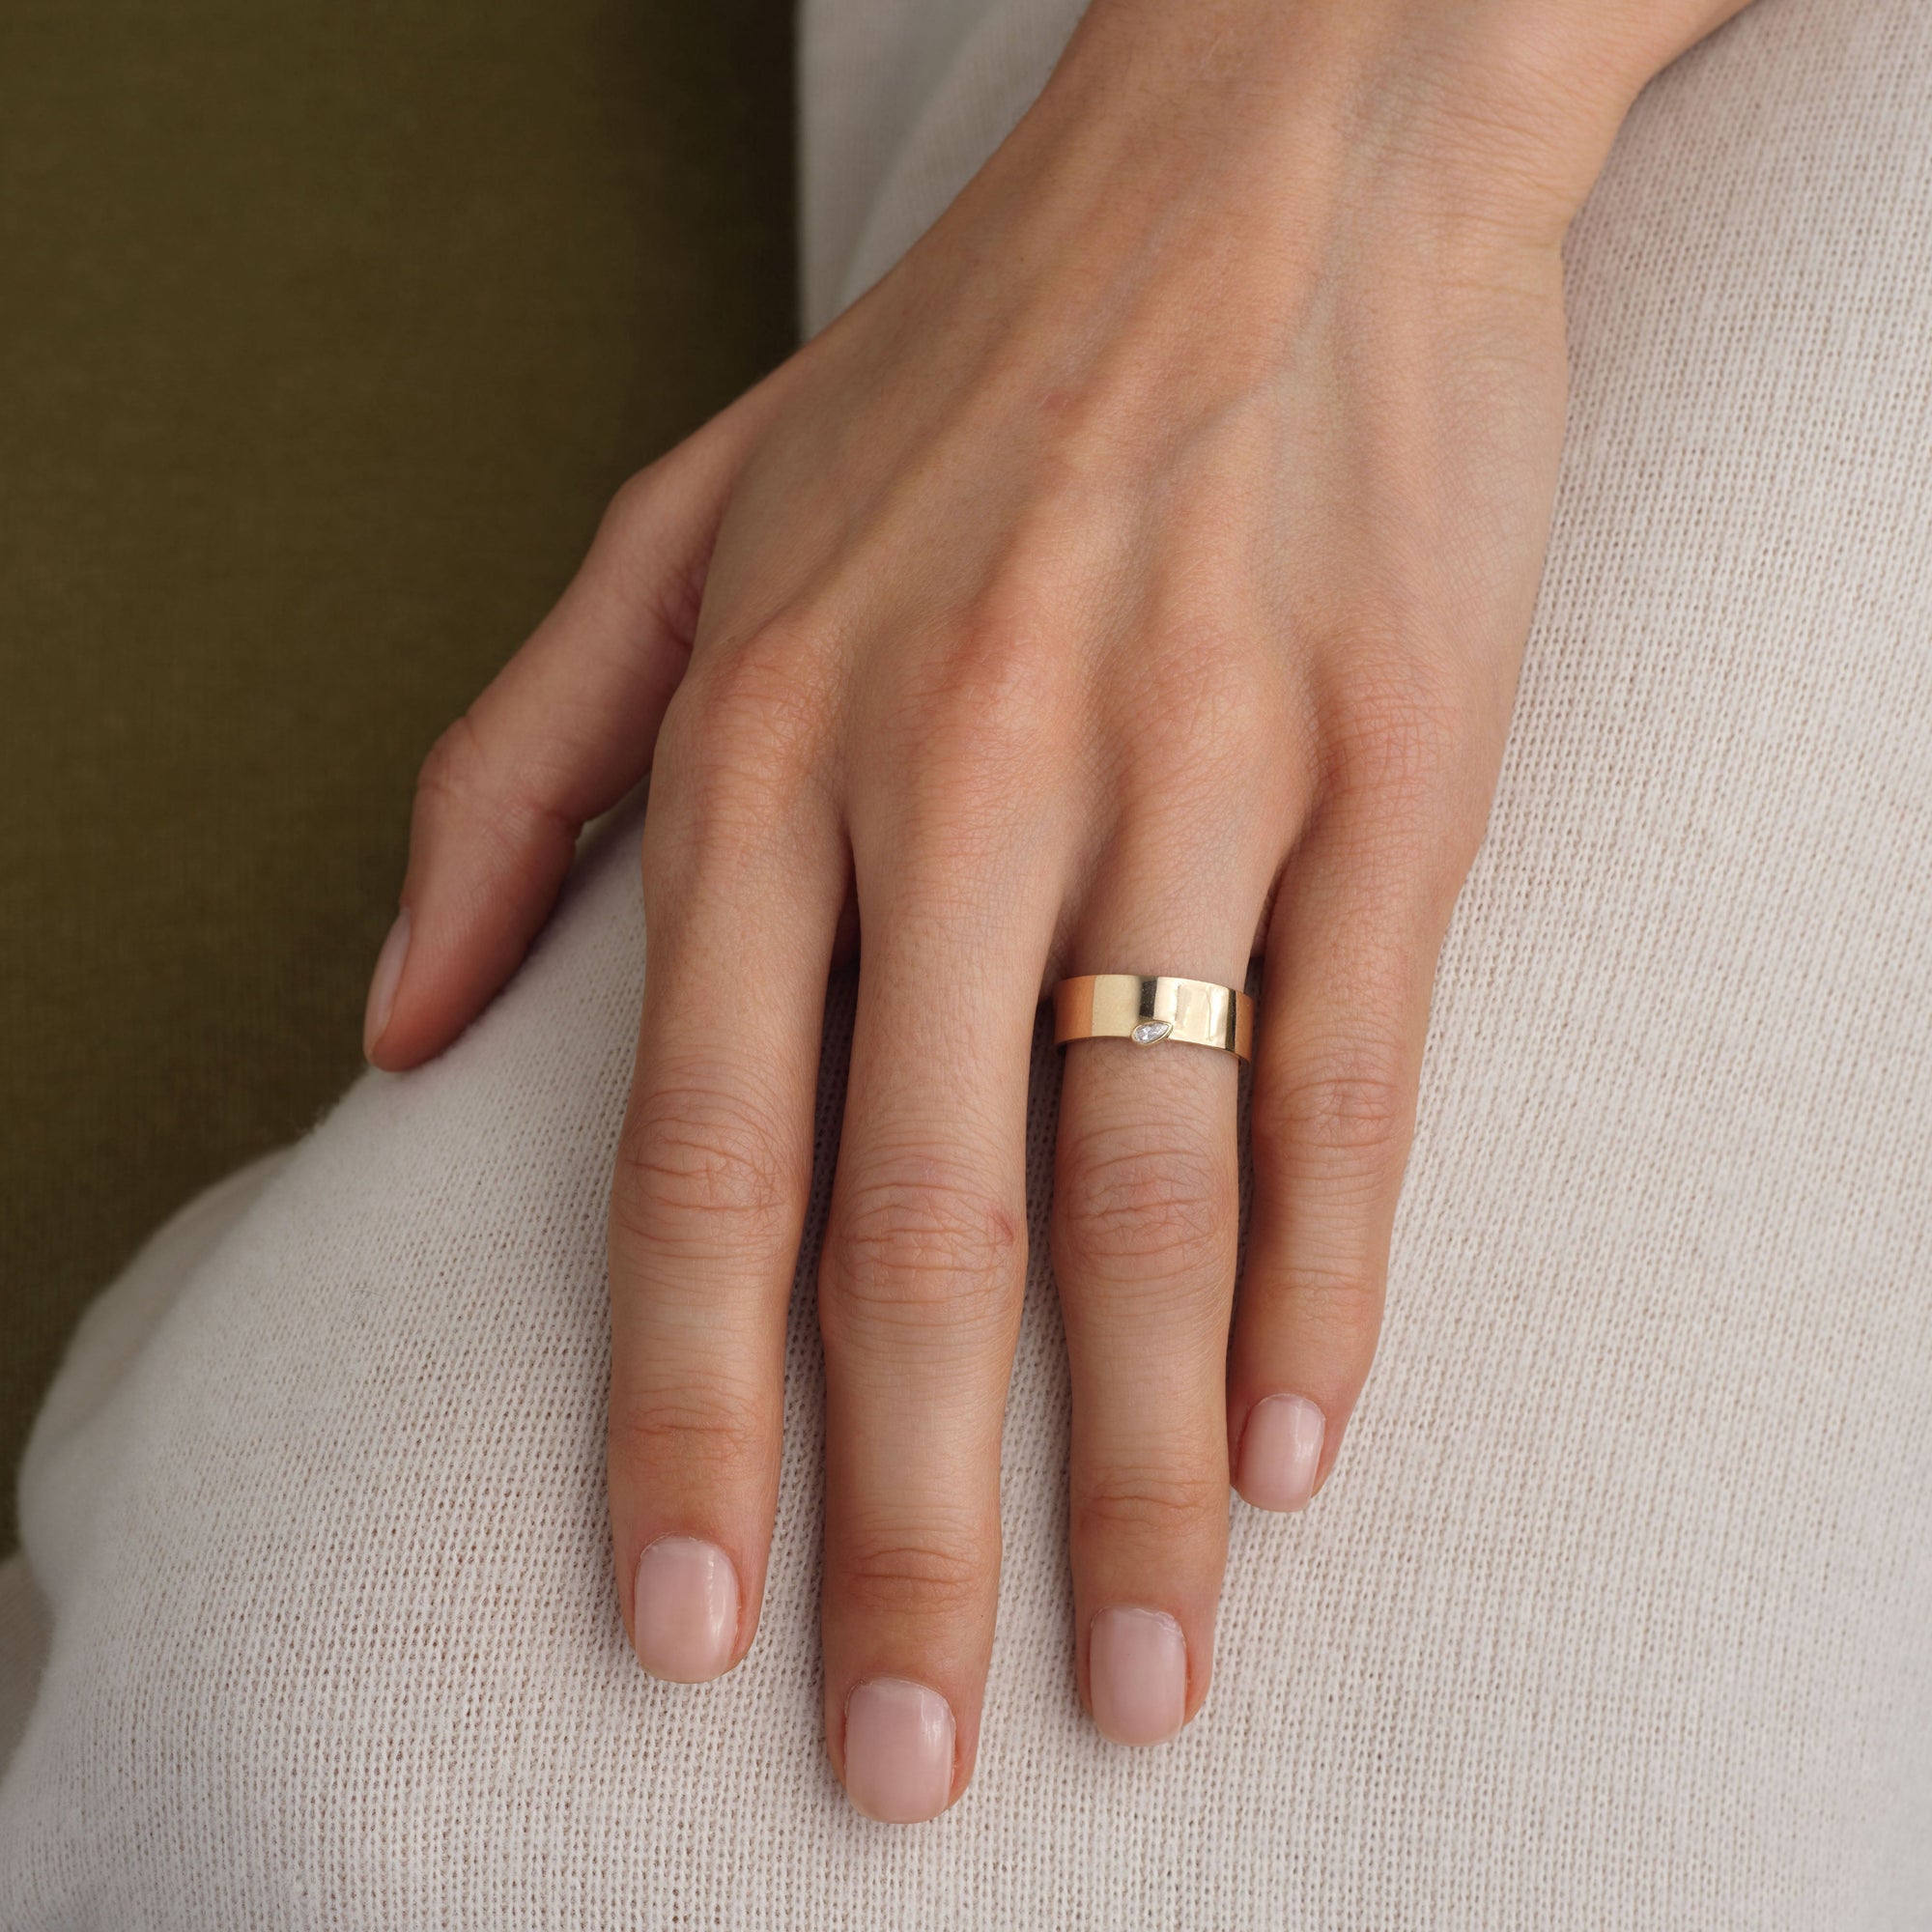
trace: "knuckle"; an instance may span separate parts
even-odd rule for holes
[[[480,781],[482,758],[474,724],[467,713],[456,720],[440,733],[422,761],[417,778],[417,793],[460,797],[475,789]]]
[[[722,870],[727,878],[740,864],[772,852],[794,837],[818,789],[818,774],[830,738],[830,696],[814,661],[780,643],[757,639],[726,647],[703,667],[694,668],[672,699],[660,737],[644,835],[646,886]]]
[[[447,814],[478,829],[509,838],[523,822],[544,813],[510,781],[499,761],[492,756],[485,739],[470,713],[456,719],[436,740],[419,768],[416,785],[417,810]]]
[[[688,522],[678,474],[677,450],[627,477],[611,498],[598,528],[598,544],[610,547],[625,559],[627,574],[642,594],[644,604],[669,635],[688,643],[695,632],[703,589],[703,567],[687,543],[678,543],[675,535]]]
[[[1201,1149],[1148,1145],[1144,1137],[1100,1130],[1073,1139],[1064,1153],[1056,1211],[1059,1237],[1069,1267],[1095,1278],[1173,1286],[1204,1276],[1217,1293],[1232,1270],[1236,1235],[1232,1181]]]
[[[653,533],[668,501],[668,479],[662,464],[653,463],[632,473],[616,488],[604,512],[603,527],[624,540],[641,539]]]
[[[1151,649],[1130,682],[1113,696],[1112,734],[1125,753],[1121,776],[1120,823],[1152,847],[1184,847],[1209,819],[1221,825],[1232,849],[1282,845],[1285,827],[1304,815],[1312,794],[1315,747],[1308,719],[1272,690],[1238,644],[1216,641],[1193,665],[1179,645]]]
[[[1392,1043],[1365,1037],[1343,1037],[1305,1052],[1288,1065],[1271,1073],[1265,1097],[1257,1096],[1252,1124],[1257,1161],[1293,1169],[1309,1155],[1356,1157],[1378,1165],[1406,1149],[1413,1101],[1406,1056]]]
[[[1159,1468],[1122,1466],[1091,1471],[1075,1478],[1069,1501],[1072,1534],[1081,1542],[1129,1542],[1166,1549],[1195,1537],[1228,1514],[1228,1479],[1225,1467],[1192,1468],[1178,1465]]]
[[[1256,1283],[1267,1305],[1290,1313],[1297,1340],[1312,1357],[1346,1360],[1364,1358],[1372,1351],[1380,1327],[1385,1293],[1385,1271],[1379,1258],[1362,1255],[1331,1257],[1299,1253],[1275,1261],[1266,1270],[1264,1281]]]
[[[723,753],[736,753],[761,769],[775,756],[788,766],[813,753],[826,727],[828,696],[823,658],[810,625],[784,617],[717,650],[696,675],[695,690],[706,739]]]
[[[917,1161],[911,1173],[889,1170],[849,1186],[837,1206],[822,1270],[821,1315],[834,1326],[907,1323],[975,1330],[1006,1319],[1024,1259],[1025,1236],[1017,1211],[983,1186],[946,1176],[940,1162]]]
[[[727,1480],[741,1473],[768,1452],[772,1434],[764,1407],[751,1392],[716,1376],[687,1374],[677,1381],[612,1396],[608,1418],[607,1446],[612,1464],[629,1469],[658,1470],[670,1467]]]
[[[904,712],[923,758],[943,779],[997,799],[1009,795],[1006,787],[1055,746],[1069,707],[1058,701],[1068,675],[1067,654],[1047,648],[1049,626],[1024,594],[1003,588],[987,595],[959,618],[938,647],[925,654],[909,680]]]
[[[627,1236],[658,1245],[691,1243],[713,1255],[738,1245],[765,1247],[788,1227],[792,1207],[805,1185],[802,1160],[759,1105],[713,1087],[673,1082],[638,1095],[620,1141],[611,1202],[613,1225]]]
[[[997,1562],[963,1532],[952,1538],[929,1528],[882,1525],[856,1531],[848,1529],[842,1539],[838,1561],[839,1586],[851,1608],[869,1621],[892,1622],[906,1618],[956,1621],[980,1614]]]
[[[1476,730],[1467,700],[1445,676],[1425,670],[1410,654],[1370,651],[1354,664],[1347,690],[1327,706],[1324,730],[1331,791],[1339,795],[1371,794],[1384,818],[1408,807],[1435,822],[1443,816],[1445,805],[1466,786]]]
[[[1130,705],[1133,728],[1153,755],[1181,772],[1199,769],[1205,757],[1216,771],[1253,773],[1279,759],[1285,723],[1269,691],[1257,674],[1256,655],[1244,638],[1196,620],[1164,628],[1137,665],[1132,686],[1122,694],[1122,704]]]
[[[676,785],[702,813],[747,799],[763,804],[781,799],[811,767],[826,725],[823,698],[810,673],[781,662],[777,654],[740,645],[688,676],[668,712],[665,747]]]

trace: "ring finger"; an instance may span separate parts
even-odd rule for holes
[[[1069,1526],[1080,1685],[1098,1729],[1119,1744],[1160,1743],[1193,1718],[1207,1692],[1230,1510],[1225,1405],[1226,1347],[1236,1263],[1238,1203],[1236,1055],[1185,1041],[1099,1037],[1068,1043],[1062,1094],[1053,1221],[1054,1256],[1067,1339],[1073,1396]],[[1150,834],[1122,839],[1082,923],[1073,971],[1183,976],[1237,990],[1243,983],[1267,882],[1241,861],[1211,881],[1161,862],[1172,841]]]

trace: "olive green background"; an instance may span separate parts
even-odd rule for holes
[[[792,338],[790,17],[782,0],[10,0],[0,11],[0,1550],[14,1542],[12,1474],[28,1422],[80,1308],[158,1221],[204,1183],[302,1130],[356,1071],[362,992],[401,878],[412,781],[421,753],[556,595],[613,486],[784,355]]]

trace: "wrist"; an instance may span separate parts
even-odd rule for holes
[[[1595,179],[1633,99],[1661,68],[1744,4],[1746,0],[1094,0],[1047,92],[1075,99],[1077,114],[1122,114],[1137,124],[1141,142],[1275,145],[1296,174],[1330,172],[1337,187],[1386,186],[1452,228],[1471,224],[1539,242],[1558,242]]]

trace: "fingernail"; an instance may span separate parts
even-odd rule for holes
[[[947,1700],[927,1687],[908,1680],[881,1677],[862,1683],[850,1693],[845,1710],[844,1776],[850,1801],[866,1815],[887,1823],[911,1823],[932,1819],[947,1807],[952,1785],[955,1723]]]
[[[1180,1729],[1185,1718],[1187,1688],[1186,1645],[1178,1621],[1164,1613],[1138,1607],[1111,1607],[1096,1614],[1090,1631],[1090,1676],[1094,1719],[1104,1736],[1119,1744],[1142,1746],[1163,1742]]]
[[[701,1539],[668,1535],[651,1544],[639,1557],[636,1577],[634,1623],[636,1651],[644,1668],[660,1679],[687,1683],[702,1682],[722,1674],[731,1662],[739,1616],[739,1589],[734,1568],[724,1550]]]
[[[373,974],[366,1004],[363,1039],[365,1058],[372,1055],[387,1026],[404,965],[410,940],[411,913],[406,907],[399,913],[383,945]]]
[[[1280,1512],[1298,1512],[1306,1506],[1313,1493],[1324,1435],[1324,1417],[1315,1403],[1296,1395],[1277,1395],[1263,1400],[1253,1407],[1242,1435],[1236,1487],[1243,1498],[1258,1508]]]

